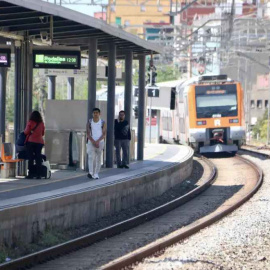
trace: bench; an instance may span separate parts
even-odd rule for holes
[[[14,159],[12,158],[13,148],[11,143],[2,143],[1,146],[1,159],[0,163],[1,171],[1,178],[5,178],[14,177],[16,176],[16,163],[22,161],[21,159]]]

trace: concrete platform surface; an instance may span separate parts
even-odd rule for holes
[[[147,145],[148,159],[130,164],[130,169],[119,169],[115,168],[102,170],[99,180],[91,180],[87,178],[86,172],[74,172],[60,171],[54,173],[52,180],[11,180],[0,183],[0,217],[1,221],[0,242],[5,242],[9,246],[17,245],[17,243],[32,243],[37,236],[46,230],[46,228],[61,228],[65,229],[72,228],[88,224],[94,222],[100,218],[111,215],[162,194],[171,188],[185,180],[191,174],[193,167],[193,150],[187,146],[169,145]],[[32,185],[29,181],[33,181]]]
[[[145,161],[137,161],[130,164],[130,169],[119,169],[115,168],[111,169],[102,169],[100,173],[100,179],[96,180],[87,179],[86,172],[80,171],[65,171],[61,170],[52,172],[52,178],[48,180],[44,179],[40,180],[16,179],[0,179],[0,209],[3,209],[20,205],[36,202],[43,200],[56,198],[60,196],[69,195],[80,192],[96,189],[117,183],[129,180],[141,175],[145,175],[153,171],[161,170],[175,162],[184,162],[190,155],[190,147],[172,145],[152,144],[147,144],[145,151]]]

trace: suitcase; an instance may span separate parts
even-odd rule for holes
[[[41,171],[40,174],[41,178],[50,179],[51,177],[51,170],[49,161],[47,161],[43,159],[41,167]],[[34,174],[33,176],[36,177],[37,173],[36,172],[36,166],[35,164],[33,168]]]
[[[41,177],[44,177],[46,179],[50,179],[51,177],[51,170],[49,161],[44,161],[42,162],[41,173]]]

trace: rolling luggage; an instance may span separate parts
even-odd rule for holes
[[[41,178],[50,179],[51,177],[51,170],[49,161],[47,161],[45,155],[42,155],[42,159],[43,159],[41,167],[41,172],[39,173],[41,177]],[[33,169],[34,175],[32,176],[36,177],[37,175],[36,169],[36,165],[34,165]]]

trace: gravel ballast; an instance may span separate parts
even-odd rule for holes
[[[260,156],[253,157],[243,153],[243,157],[248,158],[262,168],[264,172],[264,183],[258,192],[247,202],[241,207],[222,220],[203,230],[184,241],[169,248],[160,256],[147,258],[144,262],[133,268],[137,270],[163,269],[161,270],[192,269],[197,269],[201,270],[214,269],[257,269],[270,269],[270,174],[270,160]]]

